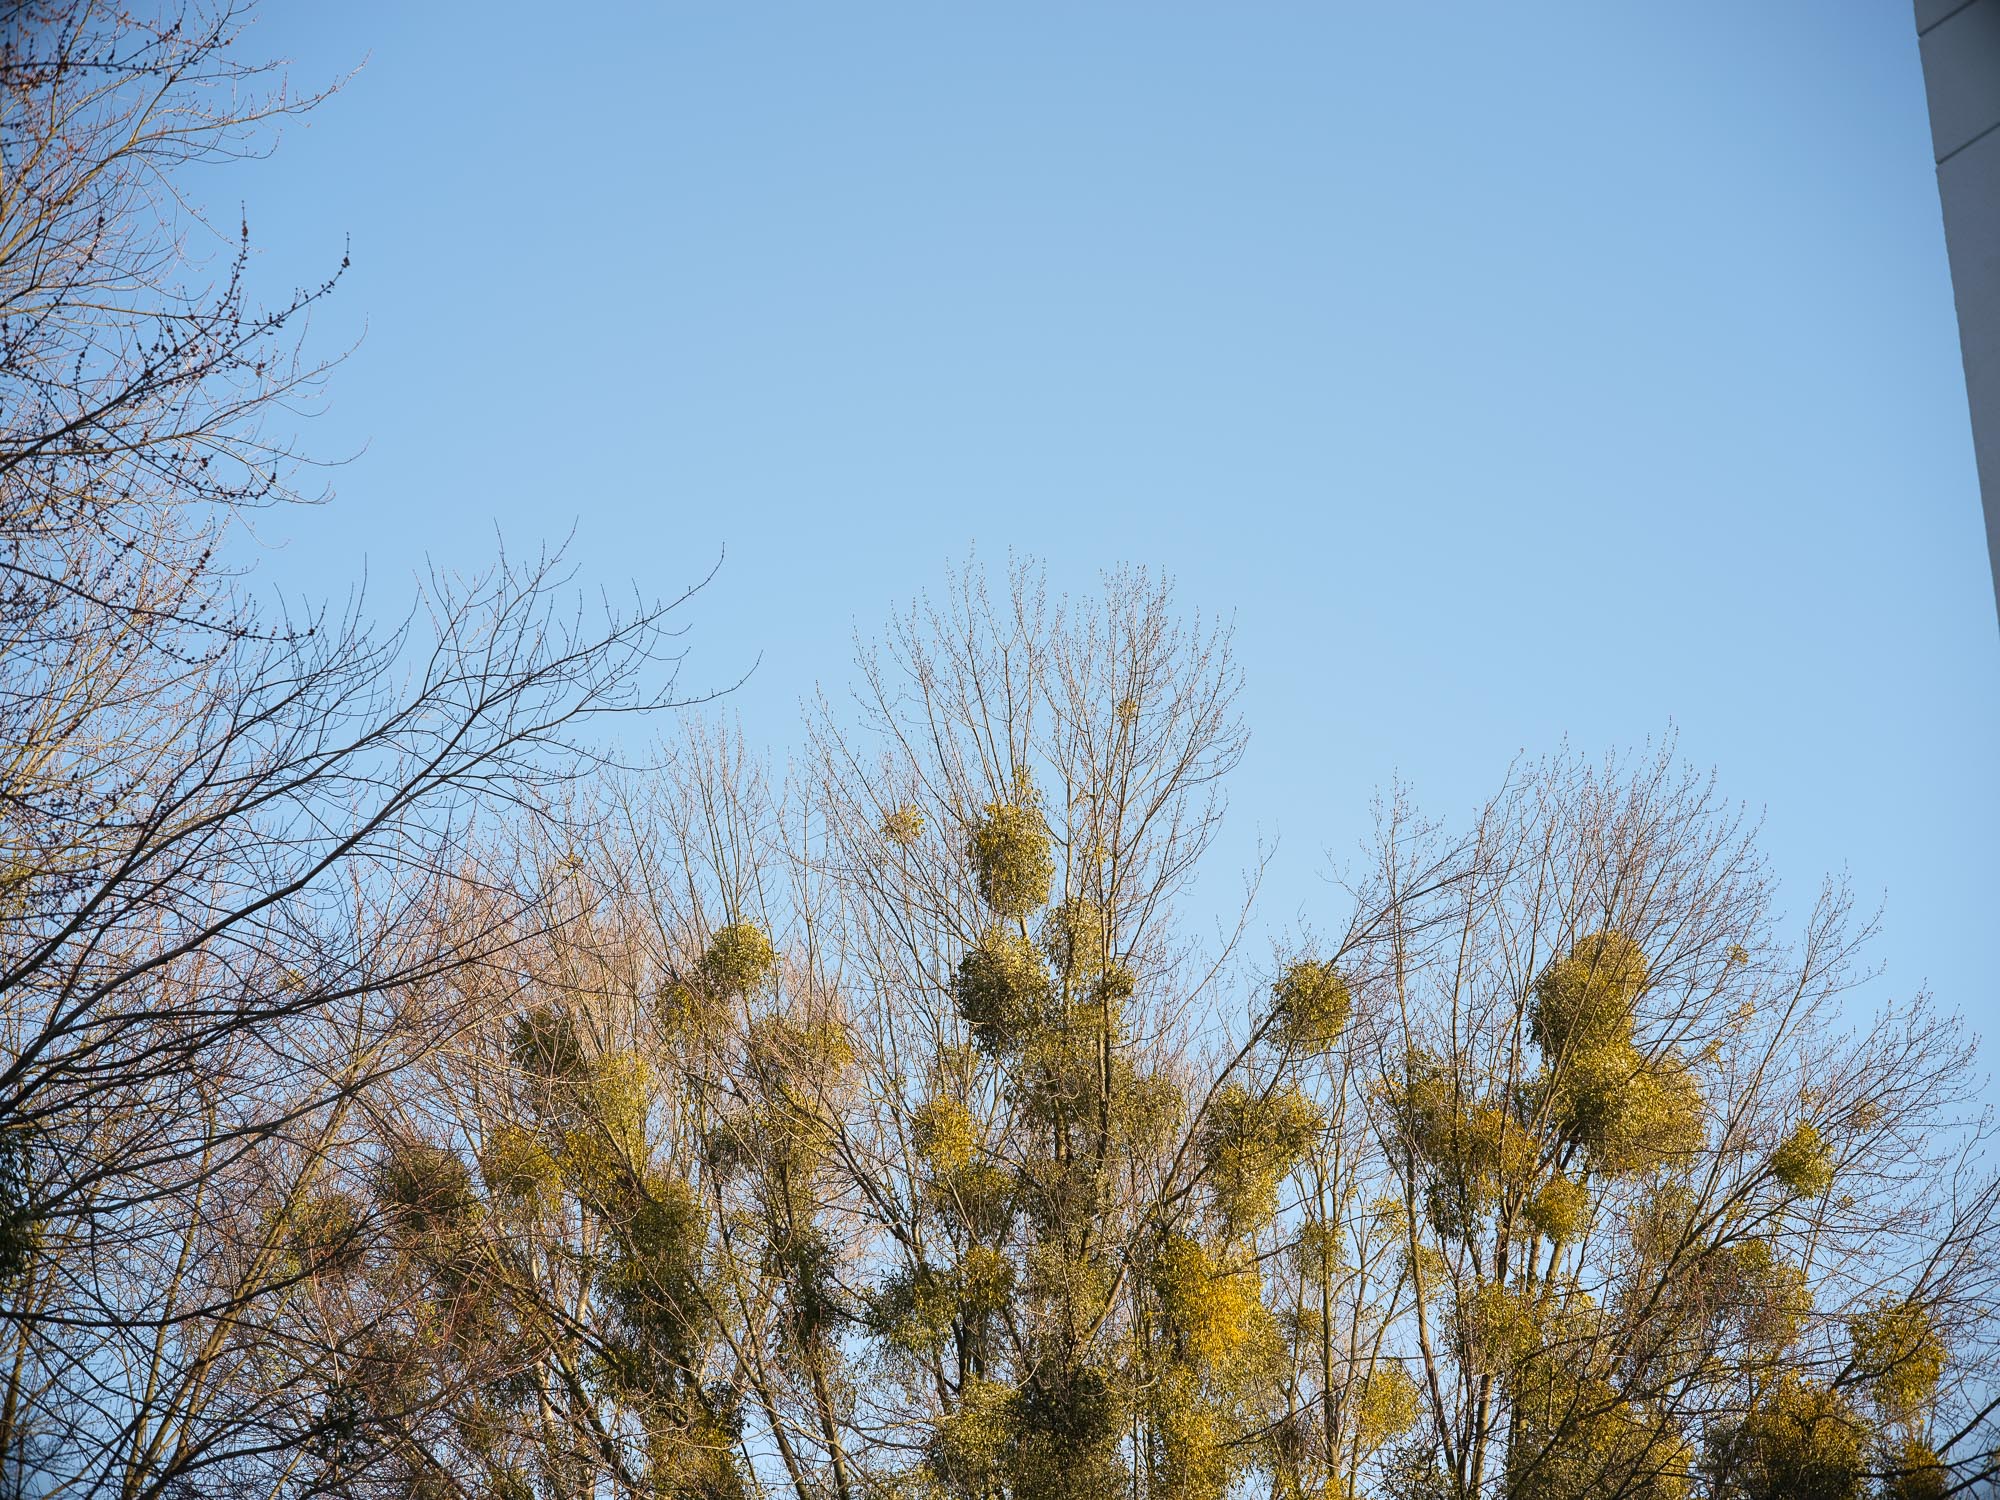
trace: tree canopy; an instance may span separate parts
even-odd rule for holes
[[[18,1495],[1101,1500],[1920,1500],[1994,1484],[1996,1185],[1971,1036],[1924,994],[1877,1005],[1865,959],[1872,925],[1837,883],[1788,919],[1751,824],[1673,749],[1520,761],[1465,822],[1432,821],[1392,790],[1362,857],[1290,933],[1214,904],[1217,834],[1247,741],[1230,631],[1185,614],[1158,576],[1115,567],[1089,597],[1051,599],[1035,565],[957,572],[857,653],[853,694],[812,704],[781,768],[674,698],[674,602],[572,609],[558,558],[432,586],[403,630],[265,610],[222,562],[245,513],[306,498],[279,421],[327,369],[304,353],[301,318],[338,280],[257,311],[240,234],[206,238],[179,174],[269,145],[269,123],[311,105],[245,54],[234,7],[18,0],[0,14],[0,1489]],[[658,735],[658,753],[611,752],[613,720]]]

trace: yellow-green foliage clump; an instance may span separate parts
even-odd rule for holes
[[[644,1494],[697,1497],[701,1500],[749,1500],[758,1492],[748,1484],[736,1451],[741,1417],[705,1392],[684,1404],[692,1409],[667,1420],[655,1419],[648,1427]],[[535,1490],[524,1481],[521,1500],[532,1500]]]
[[[1424,1171],[1425,1212],[1439,1233],[1459,1239],[1473,1234],[1505,1187],[1525,1183],[1536,1171],[1539,1154],[1538,1140],[1525,1123],[1499,1105],[1474,1101],[1468,1082],[1447,1061],[1421,1048],[1407,1053],[1401,1077],[1382,1081],[1377,1095],[1394,1114],[1406,1142]]]
[[[263,1215],[263,1233],[282,1248],[282,1274],[288,1277],[317,1276],[339,1279],[349,1276],[359,1269],[364,1248],[362,1210],[348,1194],[336,1190],[314,1194],[292,1205],[289,1210],[277,1205]]]
[[[584,1076],[559,1092],[555,1117],[562,1126],[559,1162],[567,1182],[575,1189],[594,1194],[645,1157],[645,1131],[651,1103],[651,1073],[644,1060],[629,1051],[607,1051],[590,1060]]]
[[[1293,1255],[1301,1277],[1308,1286],[1324,1285],[1346,1266],[1346,1260],[1340,1226],[1313,1218],[1299,1226],[1293,1248]]]
[[[1412,1278],[1421,1297],[1427,1302],[1444,1288],[1450,1273],[1450,1263],[1436,1247],[1414,1232],[1415,1224],[1407,1205],[1397,1196],[1383,1195],[1370,1204],[1368,1238],[1371,1243],[1389,1247]]]
[[[992,802],[973,829],[969,841],[969,852],[981,895],[1002,920],[1021,920],[1045,903],[1055,868],[1051,850],[1051,839],[1033,785],[1024,777],[1018,779],[1014,799]]]
[[[1376,1097],[1394,1115],[1400,1132],[1416,1156],[1427,1161],[1436,1157],[1448,1141],[1448,1132],[1460,1109],[1460,1089],[1449,1065],[1428,1050],[1413,1047],[1404,1057],[1401,1074],[1389,1073],[1376,1082]]]
[[[1353,1427],[1356,1443],[1363,1453],[1371,1453],[1386,1443],[1402,1436],[1415,1423],[1419,1409],[1419,1389],[1414,1379],[1399,1361],[1378,1363],[1364,1378],[1355,1400]]]
[[[1888,1453],[1889,1471],[1884,1477],[1883,1500],[1946,1500],[1957,1488],[1953,1474],[1933,1449],[1916,1438],[1907,1437],[1891,1447]]]
[[[1017,1180],[1012,1172],[992,1164],[975,1161],[923,1185],[927,1204],[960,1226],[972,1237],[988,1238],[1001,1234],[1012,1220],[1016,1206]]]
[[[1621,934],[1606,931],[1581,940],[1567,957],[1548,966],[1538,978],[1530,1005],[1530,1029],[1550,1068],[1546,1086],[1554,1118],[1567,1137],[1585,1146],[1594,1169],[1608,1174],[1629,1175],[1687,1163],[1706,1141],[1706,1110],[1693,1069],[1674,1052],[1649,1060],[1633,1042],[1637,1002],[1648,980],[1648,965],[1636,946]]]
[[[626,1152],[636,1154],[641,1149],[651,1098],[651,1071],[644,1059],[629,1051],[612,1051],[601,1054],[594,1062],[589,1091],[593,1115],[608,1138]]]
[[[1585,1145],[1595,1158],[1604,1154],[1604,1149],[1617,1132],[1634,1082],[1644,1070],[1644,1060],[1634,1045],[1619,1040],[1570,1054],[1547,1080],[1553,1117],[1568,1137]]]
[[[1243,1233],[1267,1223],[1276,1212],[1278,1187],[1307,1155],[1322,1123],[1318,1111],[1296,1086],[1287,1086],[1256,1095],[1233,1083],[1215,1095],[1200,1141],[1207,1180],[1218,1213],[1231,1232]]]
[[[941,1487],[949,1494],[982,1496],[996,1492],[1004,1476],[1004,1462],[1015,1437],[1012,1418],[1013,1392],[1006,1384],[973,1376],[962,1384],[957,1403],[936,1425],[927,1462]]]
[[[1772,1175],[1792,1197],[1817,1198],[1830,1189],[1834,1176],[1834,1168],[1831,1153],[1811,1121],[1802,1119],[1773,1155],[1770,1164]]]
[[[1344,1030],[1352,1013],[1352,999],[1347,982],[1330,962],[1300,960],[1286,967],[1272,987],[1277,1037],[1282,1045],[1300,1054],[1319,1054],[1332,1048]]]
[[[1127,1414],[1116,1389],[1103,1371],[1091,1366],[1049,1363],[1039,1367],[1019,1389],[975,1376],[963,1382],[957,1403],[934,1428],[926,1466],[938,1490],[948,1495],[981,1496],[1007,1494],[1018,1500],[1111,1500],[1127,1491],[1129,1476],[1118,1459],[1117,1446]]]
[[[1539,1187],[1523,1208],[1523,1219],[1535,1233],[1558,1244],[1572,1241],[1587,1224],[1590,1206],[1589,1192],[1583,1183],[1558,1175]]]
[[[1504,1170],[1519,1171],[1532,1163],[1532,1141],[1524,1127],[1509,1121],[1503,1110],[1475,1102],[1468,1081],[1456,1073],[1450,1063],[1425,1049],[1412,1049],[1405,1057],[1402,1077],[1384,1080],[1378,1093],[1396,1116],[1402,1132],[1416,1157],[1432,1170],[1442,1170],[1453,1177],[1494,1175]]]
[[[1483,1283],[1469,1289],[1456,1306],[1456,1327],[1470,1368],[1487,1374],[1503,1372],[1523,1362],[1541,1346],[1541,1325],[1537,1308],[1530,1300],[1496,1283]]]
[[[1114,1137],[1128,1149],[1142,1152],[1169,1146],[1178,1132],[1186,1115],[1186,1098],[1182,1089],[1170,1076],[1137,1073],[1126,1059],[1117,1059],[1111,1122]]]
[[[890,1274],[870,1300],[868,1309],[870,1326],[899,1354],[920,1359],[937,1355],[951,1336],[957,1312],[957,1297],[948,1275],[928,1266]]]
[[[1581,938],[1567,956],[1547,966],[1536,981],[1530,1008],[1531,1029],[1535,1041],[1552,1062],[1613,1044],[1631,1042],[1636,1003],[1648,980],[1648,963],[1636,944],[1621,932],[1603,931]]]
[[[1730,1247],[1720,1255],[1719,1278],[1722,1291],[1729,1298],[1747,1343],[1774,1353],[1791,1344],[1799,1335],[1812,1309],[1812,1294],[1804,1269],[1780,1257],[1767,1239],[1749,1239]]]
[[[884,817],[882,826],[883,836],[891,843],[906,848],[915,844],[922,836],[925,825],[923,811],[914,804],[905,803],[887,813]]]
[[[1533,1147],[1525,1130],[1498,1109],[1482,1106],[1466,1112],[1436,1144],[1436,1153],[1427,1159],[1430,1169],[1423,1193],[1426,1216],[1440,1235],[1462,1239],[1475,1235],[1493,1206],[1503,1177],[1518,1178],[1532,1163],[1525,1159]]]
[[[1024,938],[997,927],[989,930],[962,960],[953,985],[953,996],[959,1013],[972,1028],[975,1041],[988,1052],[1008,1049],[1019,1042],[1023,1031],[1037,1019],[1047,998],[1048,976],[1037,948]]]
[[[716,994],[734,997],[752,992],[765,983],[775,971],[777,962],[775,950],[769,936],[752,922],[736,921],[723,926],[714,933],[701,961],[700,970],[706,985]]]
[[[694,1040],[705,1034],[716,1012],[716,999],[701,986],[674,981],[661,985],[655,994],[654,1009],[664,1034],[675,1039]]]
[[[1109,1263],[1099,1255],[1078,1253],[1075,1246],[1046,1232],[1062,1223],[1060,1197],[1069,1192],[1076,1199],[1095,1195],[1085,1169],[1073,1164],[1044,1163],[1038,1164],[1048,1173],[1038,1185],[1055,1202],[1056,1213],[1041,1225],[1043,1236],[1025,1247],[1022,1264],[1025,1300],[1060,1318],[1088,1315],[1103,1305],[1112,1285]]]
[[[555,1187],[560,1175],[557,1161],[533,1133],[516,1125],[503,1124],[491,1132],[479,1157],[481,1174],[492,1194],[505,1199],[526,1198]]]
[[[890,1274],[868,1304],[869,1322],[898,1353],[920,1359],[931,1357],[943,1349],[956,1333],[973,1336],[1006,1306],[1015,1286],[1014,1264],[999,1251],[975,1245],[954,1267],[923,1266]]]
[[[42,1220],[35,1210],[35,1168],[34,1135],[30,1130],[18,1127],[0,1131],[0,1287],[22,1276],[34,1260],[42,1241]]]
[[[1103,973],[1106,959],[1104,912],[1096,904],[1082,898],[1071,898],[1056,905],[1046,913],[1040,926],[1042,946],[1056,975],[1067,988],[1083,988]]]
[[[521,1071],[541,1083],[575,1083],[587,1078],[589,1071],[587,1054],[573,1017],[554,1005],[542,1004],[530,1008],[512,1022],[508,1037],[510,1057]]]
[[[1917,1423],[1937,1391],[1946,1363],[1946,1348],[1930,1310],[1916,1302],[1886,1302],[1848,1320],[1854,1367],[1866,1382],[1871,1399],[1887,1421],[1908,1427]]]
[[[1245,1454],[1235,1442],[1225,1415],[1190,1373],[1178,1370],[1161,1379],[1149,1402],[1147,1467],[1152,1478],[1151,1490],[1166,1500],[1217,1500],[1226,1494],[1245,1461]]]
[[[1014,1394],[1010,1413],[1017,1440],[1010,1455],[1011,1491],[1016,1500],[1118,1500],[1129,1493],[1129,1475],[1119,1459],[1118,1444],[1125,1427],[1126,1410],[1120,1392],[1102,1369],[1090,1364],[1051,1364],[1042,1365]]]
[[[475,1213],[478,1203],[469,1169],[456,1151],[444,1146],[413,1140],[393,1142],[378,1167],[375,1195],[399,1227],[420,1232],[444,1232],[463,1224]]]
[[[649,1349],[684,1367],[690,1360],[708,1230],[707,1214],[697,1194],[683,1179],[661,1172],[628,1173],[598,1206],[612,1246],[598,1273],[602,1289],[615,1303],[634,1342],[634,1353]]]
[[[1015,1270],[1013,1263],[999,1250],[981,1246],[975,1246],[966,1251],[957,1268],[955,1278],[960,1315],[973,1322],[997,1315],[1005,1308],[1014,1286]]]
[[[1622,1397],[1610,1381],[1576,1371],[1562,1358],[1539,1358],[1512,1379],[1515,1426],[1508,1452],[1506,1493],[1510,1500],[1593,1500],[1610,1494],[1636,1500],[1683,1500],[1692,1492],[1695,1464],[1691,1447],[1673,1427]]]
[[[1211,1250],[1189,1235],[1175,1234],[1167,1236],[1152,1264],[1152,1284],[1178,1356],[1202,1368],[1220,1366],[1238,1357],[1246,1345],[1266,1331],[1269,1316],[1261,1301],[1261,1287],[1253,1264],[1230,1264],[1226,1251]]]
[[[756,1018],[749,1030],[747,1050],[767,1083],[782,1087],[789,1098],[810,1095],[839,1079],[855,1062],[854,1040],[848,1027],[838,1015],[824,1013],[814,1016],[795,1010],[782,1014],[769,1014]]]
[[[1115,960],[1106,963],[1092,990],[1092,998],[1109,1004],[1114,1012],[1134,994],[1136,987],[1136,977],[1130,967]]]
[[[1665,1166],[1684,1165],[1698,1153],[1706,1140],[1705,1105],[1692,1070],[1679,1058],[1670,1054],[1650,1064],[1636,1062],[1612,1108],[1602,1112],[1602,1123],[1595,1135],[1587,1138],[1596,1166],[1613,1173],[1638,1173]]]
[[[964,1104],[949,1095],[938,1095],[928,1100],[915,1111],[912,1121],[912,1139],[927,1167],[937,1177],[948,1177],[970,1164],[978,1142],[977,1133],[971,1114]]]
[[[1787,1373],[1733,1429],[1718,1433],[1708,1465],[1724,1482],[1723,1492],[1743,1496],[1745,1500],[1862,1500],[1869,1470],[1868,1428],[1841,1393],[1823,1384]]]

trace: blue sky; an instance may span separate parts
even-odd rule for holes
[[[425,559],[460,567],[570,531],[586,577],[671,592],[728,559],[692,612],[692,682],[726,681],[762,657],[733,706],[753,739],[783,754],[802,694],[847,682],[848,641],[966,554],[1037,553],[1072,587],[1124,559],[1170,571],[1188,607],[1235,615],[1253,737],[1224,864],[1275,834],[1267,918],[1335,918],[1325,874],[1366,830],[1370,794],[1400,772],[1430,811],[1464,813],[1522,750],[1637,743],[1676,722],[1684,751],[1767,817],[1767,846],[1799,912],[1822,871],[1849,868],[1865,899],[1886,894],[1888,989],[1924,984],[1984,1022],[2000,891],[2000,659],[1912,19],[1898,0],[1471,5],[723,6],[272,4],[256,33],[308,85],[361,69],[272,159],[215,180],[246,201],[268,289],[317,278],[351,241],[353,269],[317,331],[323,349],[362,337],[306,440],[320,454],[352,453],[331,508],[285,519],[264,575],[291,588],[342,595],[365,563],[386,608]]]

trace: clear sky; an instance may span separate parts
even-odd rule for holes
[[[1253,737],[1225,859],[1240,862],[1259,831],[1282,838],[1264,908],[1272,922],[1337,915],[1324,874],[1366,830],[1370,793],[1401,772],[1428,810],[1464,813],[1521,750],[1638,742],[1677,722],[1685,752],[1757,809],[1796,912],[1829,868],[1889,902],[1881,957],[1894,991],[1925,983],[1990,1028],[2000,904],[2000,657],[1912,20],[1906,0],[1685,0],[1557,5],[424,5],[270,1],[257,36],[308,84],[362,69],[273,159],[216,181],[246,201],[266,287],[317,278],[351,240],[354,267],[318,332],[329,349],[366,330],[306,440],[320,453],[366,450],[337,474],[334,506],[284,521],[267,577],[342,595],[365,561],[386,607],[425,558],[462,567],[569,531],[587,578],[671,592],[728,558],[693,612],[691,684],[761,666],[733,703],[753,739],[783,754],[802,694],[847,682],[848,642],[966,553],[1035,552],[1069,585],[1120,559],[1166,568],[1188,606],[1235,615]]]

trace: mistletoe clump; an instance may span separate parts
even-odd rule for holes
[[[1786,1371],[1737,1424],[1718,1433],[1708,1464],[1722,1482],[1722,1491],[1751,1500],[1862,1500],[1869,1468],[1867,1427],[1843,1393],[1826,1384]]]
[[[976,1126],[966,1105],[948,1095],[937,1095],[918,1108],[912,1120],[912,1137],[919,1153],[934,1176],[947,1179],[971,1163],[978,1141]]]
[[[1352,1014],[1352,998],[1346,981],[1331,962],[1300,960],[1288,966],[1272,986],[1277,1037],[1286,1048],[1304,1055],[1324,1053],[1336,1044]]]
[[[1152,1264],[1152,1283],[1177,1356],[1201,1367],[1220,1366],[1239,1356],[1245,1345],[1261,1331],[1267,1318],[1254,1265],[1231,1265],[1227,1254],[1184,1234],[1168,1234]]]
[[[725,997],[739,997],[760,987],[775,972],[777,961],[774,947],[768,935],[753,923],[737,921],[726,925],[714,933],[700,963],[702,977],[713,992]]]
[[[679,1408],[679,1424],[703,1422],[704,1404],[691,1372],[698,1368],[699,1309],[707,1292],[702,1280],[709,1219],[699,1197],[687,1181],[666,1170],[644,1169],[628,1173],[593,1197],[591,1209],[606,1241],[597,1263],[596,1281],[612,1312],[602,1353],[608,1378],[635,1397],[644,1396]],[[656,1374],[669,1371],[663,1392]]]
[[[1705,1106],[1692,1070],[1679,1058],[1670,1054],[1653,1062],[1635,1061],[1614,1108],[1605,1112],[1600,1130],[1586,1139],[1598,1167],[1613,1174],[1632,1174],[1689,1161],[1706,1142]]]
[[[0,1287],[22,1276],[33,1261],[42,1243],[42,1221],[35,1209],[35,1161],[32,1135],[28,1130],[18,1127],[0,1131]]]
[[[1590,1210],[1590,1195],[1585,1184],[1557,1174],[1538,1189],[1522,1210],[1524,1219],[1533,1231],[1559,1245],[1574,1239],[1587,1223]]]
[[[1527,1297],[1500,1284],[1485,1282],[1470,1288],[1456,1302],[1454,1317],[1457,1338],[1467,1353],[1468,1367],[1486,1374],[1504,1373],[1521,1364],[1542,1346],[1541,1309]]]
[[[365,1211],[348,1193],[335,1190],[311,1194],[288,1209],[275,1205],[262,1215],[261,1234],[282,1246],[282,1263],[285,1276],[293,1278],[312,1276],[340,1280],[357,1273],[363,1260]]]
[[[1906,1437],[1888,1447],[1886,1455],[1891,1466],[1884,1479],[1883,1500],[1945,1500],[1959,1491],[1954,1475],[1933,1448],[1916,1437]]]
[[[936,1423],[926,1464],[939,1486],[948,1494],[983,1495],[994,1493],[1005,1476],[1004,1464],[1015,1437],[1013,1414],[1013,1390],[1005,1383],[973,1376],[963,1382],[956,1405]]]
[[[1253,1094],[1239,1084],[1231,1084],[1215,1095],[1200,1140],[1206,1174],[1218,1214],[1231,1233],[1242,1234],[1266,1224],[1276,1212],[1278,1187],[1306,1156],[1322,1123],[1317,1109],[1295,1085]]]
[[[1051,908],[1043,918],[1040,931],[1042,946],[1056,975],[1069,988],[1082,988],[1103,974],[1106,966],[1105,917],[1101,907],[1085,898],[1070,898]]]
[[[1561,1358],[1541,1357],[1512,1377],[1515,1429],[1508,1457],[1509,1500],[1590,1500],[1599,1495],[1619,1495],[1634,1500],[1684,1500],[1691,1494],[1695,1463],[1692,1447],[1669,1423],[1621,1394],[1613,1382],[1596,1373],[1577,1371]]]
[[[479,1156],[480,1173],[491,1193],[503,1199],[522,1199],[552,1189],[560,1180],[560,1166],[535,1134],[517,1125],[503,1124],[492,1132]]]
[[[922,837],[925,821],[922,809],[914,804],[904,803],[884,815],[882,827],[883,836],[890,842],[904,848],[912,846]]]
[[[1377,1365],[1365,1376],[1355,1399],[1354,1428],[1356,1442],[1362,1452],[1370,1453],[1407,1432],[1415,1423],[1419,1413],[1420,1391],[1415,1381],[1401,1363],[1386,1362]]]
[[[420,1233],[441,1233],[462,1225],[477,1212],[478,1200],[472,1185],[471,1172],[457,1152],[445,1146],[412,1139],[393,1142],[381,1162],[376,1179],[376,1197],[393,1221],[405,1229]]]
[[[1208,1395],[1192,1372],[1178,1369],[1163,1377],[1148,1403],[1147,1467],[1156,1477],[1158,1492],[1175,1500],[1221,1500],[1245,1464],[1246,1456],[1231,1441],[1231,1428],[1219,1403]]]
[[[1775,1353],[1795,1341],[1812,1309],[1812,1296],[1804,1269],[1782,1257],[1767,1239],[1755,1238],[1740,1242],[1717,1255],[1720,1288],[1748,1344]]]
[[[544,1086],[579,1083],[589,1075],[589,1064],[583,1039],[571,1014],[556,1005],[544,1003],[532,1007],[512,1021],[508,1034],[509,1054],[515,1066],[537,1083]]]
[[[1770,1165],[1772,1174],[1791,1196],[1810,1199],[1823,1195],[1833,1183],[1834,1169],[1830,1151],[1810,1120],[1802,1120],[1772,1156]]]
[[[1010,1464],[1013,1494],[1020,1500],[1115,1500],[1129,1492],[1129,1480],[1117,1451],[1127,1416],[1122,1394],[1100,1366],[1080,1362],[1038,1370],[1015,1394],[1010,1406],[1015,1439]]]
[[[950,1277],[927,1264],[890,1274],[870,1297],[866,1309],[868,1327],[899,1354],[918,1361],[940,1353],[952,1335],[958,1314],[958,1301]]]
[[[1530,1009],[1531,1034],[1546,1056],[1553,1060],[1632,1040],[1636,1002],[1650,974],[1646,959],[1632,939],[1617,931],[1603,931],[1581,938],[1566,957],[1547,966],[1536,981]]]
[[[989,930],[962,960],[953,984],[953,997],[960,1015],[971,1026],[975,1040],[986,1052],[1002,1051],[1020,1043],[1024,1032],[1040,1015],[1048,991],[1048,975],[1034,943],[1019,935],[997,927]]]
[[[981,895],[1000,919],[1019,921],[1045,903],[1055,869],[1049,832],[1040,807],[1039,795],[1025,776],[1017,778],[1015,798],[990,803],[970,834],[969,853]]]
[[[1554,1117],[1568,1138],[1584,1146],[1594,1168],[1610,1175],[1634,1175],[1689,1160],[1706,1139],[1705,1106],[1692,1067],[1674,1052],[1651,1058],[1635,1043],[1637,1003],[1649,980],[1648,962],[1635,944],[1621,932],[1603,931],[1582,938],[1565,957],[1547,966],[1538,977],[1529,1004],[1530,1031],[1551,1070],[1544,1084]]]
[[[1389,1111],[1421,1172],[1426,1216],[1441,1235],[1462,1240],[1475,1234],[1507,1189],[1526,1182],[1534,1175],[1539,1154],[1537,1137],[1506,1104],[1475,1098],[1472,1083],[1454,1064],[1423,1048],[1413,1048],[1405,1055],[1400,1077],[1392,1076],[1377,1085],[1377,1097]]]
[[[1904,1426],[1915,1426],[1937,1391],[1945,1368],[1947,1351],[1930,1309],[1918,1302],[1890,1300],[1848,1320],[1854,1366],[1866,1382],[1871,1399],[1887,1421]]]
[[[631,1051],[615,1050],[602,1053],[595,1061],[589,1087],[589,1102],[594,1121],[611,1143],[635,1158],[643,1153],[643,1136],[652,1101],[653,1077],[648,1062]]]

